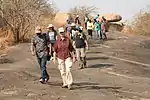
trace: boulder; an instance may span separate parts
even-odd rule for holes
[[[109,22],[117,22],[122,20],[122,17],[120,15],[116,14],[105,14],[103,15],[105,19]],[[101,21],[102,17],[102,16],[100,16],[99,18]]]
[[[68,14],[66,13],[57,13],[55,17],[54,21],[57,27],[64,26],[66,24],[66,20],[68,16]]]

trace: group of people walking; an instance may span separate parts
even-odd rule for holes
[[[97,36],[100,40],[105,39],[103,40],[107,39],[106,32],[108,31],[107,28],[107,21],[104,17],[103,15],[100,21],[99,16],[99,14],[94,18],[93,23],[91,19],[90,20],[86,14],[85,19],[85,26],[88,32],[88,34],[90,37],[91,39],[93,36],[93,31],[95,31],[97,35]],[[104,39],[103,37],[104,35]]]
[[[97,35],[97,39],[98,38],[101,40],[106,40],[107,38],[106,32],[108,32],[108,23],[104,16],[103,15],[100,19],[100,15],[98,13],[95,18],[92,19],[90,18],[89,17],[86,13],[84,20],[84,27],[87,31],[88,35],[92,40],[93,36],[94,31]],[[73,23],[77,26],[77,27],[82,26],[81,19],[79,15],[78,15],[73,19],[75,19]],[[68,17],[66,23],[67,21],[67,26],[65,26],[69,28],[67,29],[71,29],[68,27],[71,27],[71,22],[72,22],[71,18]],[[69,32],[70,34],[70,31]]]
[[[49,75],[46,68],[47,62],[48,61],[53,61],[54,64],[57,64],[56,61],[57,59],[58,64],[58,68],[60,71],[63,83],[62,88],[66,88],[71,89],[71,88],[73,81],[72,75],[71,72],[72,65],[76,62],[76,60],[78,61],[78,65],[80,69],[82,69],[86,67],[86,50],[88,50],[88,44],[86,39],[86,35],[83,32],[82,27],[79,27],[77,28],[75,23],[72,23],[70,29],[62,27],[58,28],[57,32],[56,30],[55,30],[53,25],[51,24],[49,24],[47,28],[49,30],[45,33],[41,31],[43,30],[39,27],[36,27],[35,32],[35,36],[32,38],[31,43],[31,51],[32,55],[37,57],[38,65],[39,63],[41,73],[41,77],[39,81],[43,84],[47,83],[49,79]],[[70,32],[72,33],[74,34],[70,34]]]
[[[47,61],[53,61],[54,64],[57,64],[56,61],[57,59],[58,64],[58,68],[60,71],[63,83],[62,88],[66,88],[71,89],[73,81],[72,75],[71,73],[71,69],[73,65],[76,61],[78,62],[78,66],[81,70],[82,69],[87,67],[86,54],[86,53],[89,48],[86,35],[85,34],[83,30],[83,28],[79,19],[79,16],[78,16],[74,19],[76,20],[72,23],[70,22],[68,18],[66,22],[67,22],[66,27],[61,27],[56,30],[52,24],[49,24],[47,28],[49,30],[48,31],[44,33],[40,27],[36,27],[35,32],[35,36],[32,38],[31,43],[31,51],[32,55],[37,57],[37,60],[40,67],[41,75],[40,79],[39,81],[43,84],[47,83],[49,79],[49,75],[46,68],[47,64]],[[86,14],[85,23],[85,29],[87,30],[88,34],[92,38],[93,29],[95,28],[97,35],[100,39],[104,39],[102,38],[103,34],[105,39],[107,39],[105,32],[106,32],[106,20],[103,16],[101,21],[98,20],[99,15],[96,16],[96,18],[94,18],[94,22],[93,23],[91,19],[89,19]]]

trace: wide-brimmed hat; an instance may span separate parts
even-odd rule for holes
[[[35,29],[35,33],[41,33],[42,31],[41,27],[39,26],[38,25]]]
[[[76,24],[74,23],[72,23],[71,26],[76,26]]]
[[[43,31],[39,30],[35,30],[35,33],[41,33]]]
[[[53,26],[53,24],[49,24],[47,28],[52,28]]]
[[[41,28],[42,27],[38,26],[34,29],[37,30],[41,30]]]
[[[60,27],[58,30],[59,33],[64,33],[65,31],[63,27]]]

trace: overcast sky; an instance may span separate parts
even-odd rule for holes
[[[56,5],[59,10],[63,12],[66,12],[71,8],[75,6],[80,6],[85,5],[90,6],[94,6],[98,8],[99,8],[99,12],[100,14],[109,13],[117,13],[121,15],[122,15],[123,19],[126,20],[130,19],[136,14],[143,8],[146,8],[149,4],[150,6],[150,0],[52,0]]]

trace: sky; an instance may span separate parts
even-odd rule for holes
[[[123,18],[123,20],[131,20],[133,17],[134,16],[139,12],[140,12],[141,9],[146,8],[149,4],[150,6],[150,0],[52,0],[52,2],[54,2],[59,10],[62,12],[66,12],[71,8],[75,6],[94,6],[98,8],[98,12],[100,15],[108,13],[115,13],[120,14]]]

